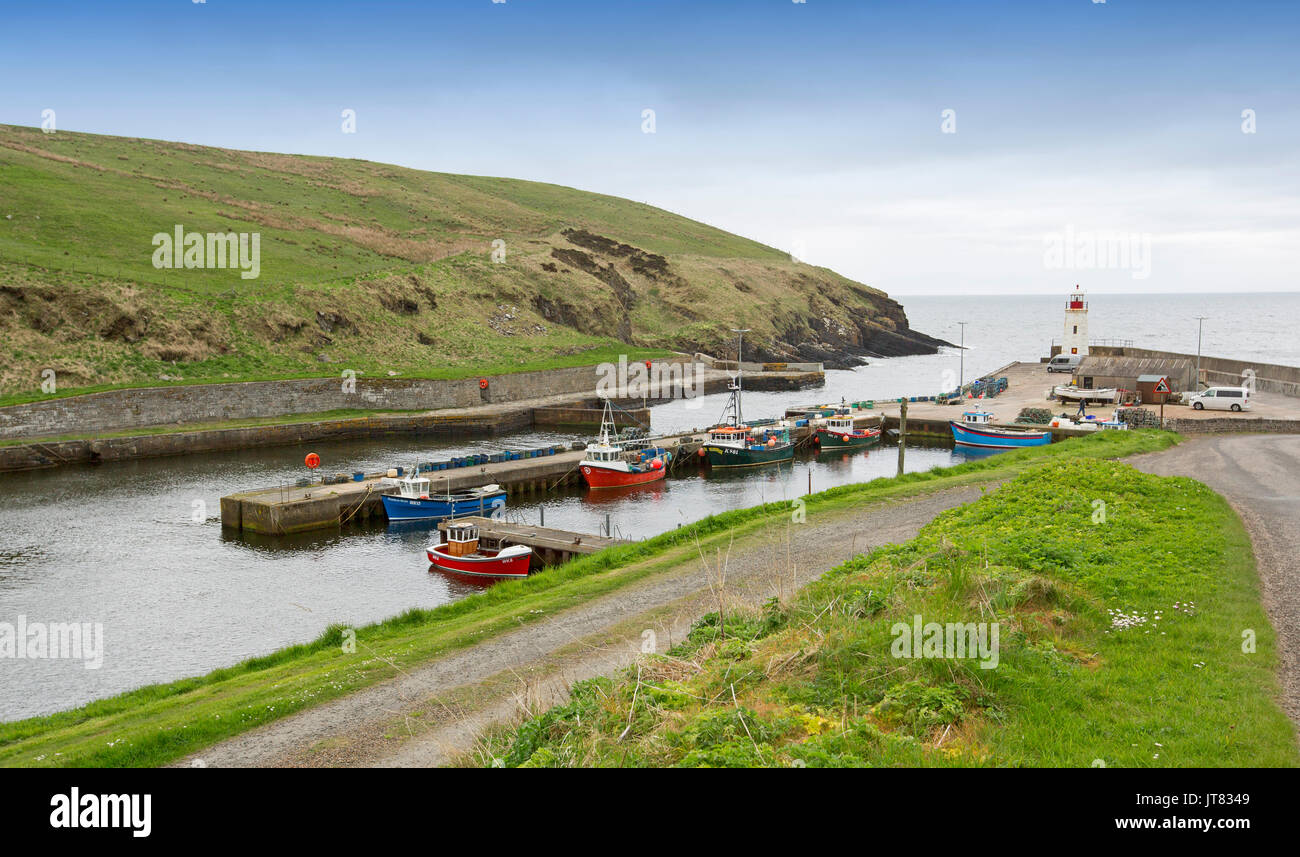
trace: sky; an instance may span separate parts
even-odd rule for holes
[[[1078,282],[1092,292],[1300,291],[1300,96],[1300,3],[1244,0],[805,0],[663,0],[425,0],[421,2],[245,2],[241,0],[6,3],[0,13],[0,123],[36,126],[53,109],[57,128],[257,150],[363,158],[438,171],[506,176],[556,183],[643,201],[769,244],[895,295],[1056,293]],[[355,133],[344,132],[344,110],[355,111]]]

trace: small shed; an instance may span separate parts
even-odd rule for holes
[[[1138,379],[1152,378],[1150,388],[1161,378],[1167,378],[1172,392],[1192,388],[1193,364],[1189,359],[1158,357],[1124,357],[1088,356],[1082,360],[1072,376],[1075,384],[1084,389],[1098,389],[1114,387],[1126,391],[1141,392],[1142,402],[1156,401],[1149,397],[1150,389],[1142,392]]]

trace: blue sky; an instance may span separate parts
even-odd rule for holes
[[[642,200],[766,242],[895,294],[1056,292],[1077,281],[1096,291],[1300,290],[1300,121],[1297,117],[1299,4],[1293,2],[904,0],[707,2],[480,0],[408,2],[49,2],[5,5],[0,43],[0,122],[38,126],[42,110],[54,109],[59,129],[159,138],[250,149],[356,157],[428,169],[538,179]],[[1104,249],[1118,241],[1135,251],[1124,267],[1095,267],[1079,252],[1065,269],[1046,259],[1046,248],[1065,237]],[[356,110],[356,134],[341,132],[343,109]],[[642,133],[645,109],[655,110],[655,133]],[[955,134],[942,131],[944,110],[955,111]],[[1242,133],[1246,109],[1255,111],[1255,133]]]

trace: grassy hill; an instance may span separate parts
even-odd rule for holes
[[[42,369],[55,369],[61,388],[99,385],[323,375],[349,368],[363,374],[429,375],[582,362],[635,348],[726,352],[729,326],[751,326],[756,357],[852,362],[854,355],[933,351],[936,341],[909,331],[901,307],[882,293],[823,269],[792,261],[786,253],[650,206],[559,186],[509,179],[432,173],[358,160],[272,154],[0,125],[0,345],[10,357],[0,369],[0,395],[26,395],[39,387]],[[156,268],[153,235],[173,232],[179,224],[189,233],[260,233],[260,273],[256,279],[241,279],[239,268]],[[494,242],[504,242],[504,261],[493,261]]]

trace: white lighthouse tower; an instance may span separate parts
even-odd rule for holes
[[[1068,295],[1065,312],[1064,329],[1061,354],[1068,355],[1088,356],[1088,306],[1083,292],[1076,285],[1075,290]]]

